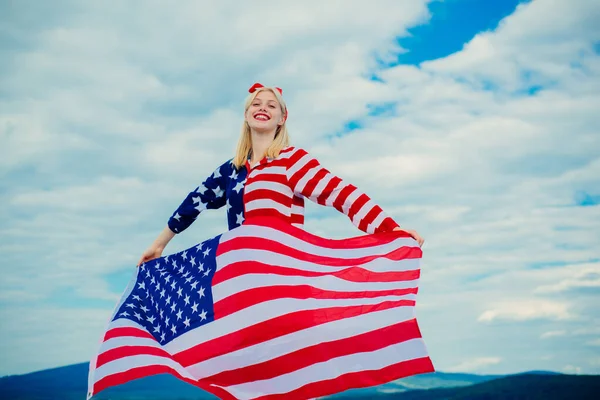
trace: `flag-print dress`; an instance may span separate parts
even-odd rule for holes
[[[154,259],[140,265],[120,300],[102,337],[98,355],[91,360],[88,382],[88,399],[108,388],[150,375],[168,373],[224,399],[301,400],[320,397],[351,389],[379,385],[402,377],[434,371],[414,313],[422,252],[416,241],[405,232],[390,232],[398,225],[365,194],[332,174],[302,148],[286,147],[275,160],[266,158],[254,166],[237,169],[227,161],[185,198],[167,223],[173,232],[182,232],[206,209],[226,207],[230,230],[188,249]],[[372,234],[336,240],[320,237],[303,230],[305,198],[335,208],[346,215],[361,231]]]
[[[390,217],[364,193],[355,186],[344,181],[330,172],[305,150],[297,147],[286,147],[276,159],[264,158],[252,168],[246,162],[246,167],[237,170],[230,160],[221,165],[198,187],[188,195],[168,221],[169,228],[176,233],[180,233],[190,226],[200,213],[207,209],[216,209],[226,206],[229,230],[241,225],[245,220],[255,217],[275,217],[300,228],[304,222],[304,199],[307,198],[321,205],[332,206],[349,217],[353,224],[366,233],[375,233],[393,230],[398,224]]]

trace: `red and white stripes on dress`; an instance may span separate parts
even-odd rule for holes
[[[245,219],[256,217],[275,217],[282,218],[295,226],[302,227],[304,220],[304,197],[319,204],[333,207],[347,216],[362,232],[373,233],[390,231],[399,225],[365,194],[355,186],[334,175],[303,149],[295,147],[284,148],[278,157],[259,164],[249,171],[244,191]]]

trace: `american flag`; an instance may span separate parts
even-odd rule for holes
[[[168,373],[225,399],[305,399],[328,395],[350,389],[377,385],[407,376],[435,371],[416,322],[415,307],[422,252],[415,240],[403,232],[380,233],[339,240],[321,238],[296,227],[270,219],[247,220],[242,226],[186,250],[150,261],[140,266],[118,304],[103,336],[98,354],[90,363],[88,398],[107,388],[150,375]]]

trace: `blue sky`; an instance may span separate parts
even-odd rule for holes
[[[599,259],[600,137],[597,114],[600,103],[600,59],[598,48],[600,6],[584,0],[536,2],[455,0],[429,2],[424,0],[331,3],[315,15],[316,2],[270,4],[260,11],[251,5],[181,1],[178,6],[122,4],[109,8],[99,3],[64,0],[46,9],[1,4],[0,53],[7,62],[0,66],[0,195],[0,248],[2,253],[0,292],[1,375],[25,372],[90,360],[105,323],[132,274],[132,267],[188,191],[232,154],[241,124],[241,109],[248,86],[257,81],[282,87],[291,112],[288,124],[294,144],[307,148],[335,173],[357,184],[403,225],[418,230],[427,239],[417,310],[422,332],[437,368],[447,372],[508,373],[539,369],[573,373],[600,373]],[[346,237],[360,234],[346,218],[334,210],[308,204],[306,229],[323,236]],[[188,247],[226,230],[224,211],[207,213],[168,246],[167,253]]]

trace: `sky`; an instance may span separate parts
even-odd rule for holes
[[[585,374],[600,374],[600,108],[600,2],[586,0],[480,1],[472,0],[293,1],[217,2],[182,0],[176,3],[160,0],[107,1],[61,0],[50,2],[0,1],[0,355],[0,375],[18,374],[91,360],[115,305],[132,276],[136,262],[186,195],[233,153],[240,130],[247,89],[255,82],[282,87],[290,112],[288,126],[293,144],[307,149],[330,170],[368,194],[403,227],[416,230],[426,239],[416,314],[430,355],[438,371],[501,374],[538,370]],[[362,235],[342,213],[308,202],[305,229],[325,237],[341,238]],[[208,211],[169,244],[164,254],[180,251],[227,230],[223,209]]]

